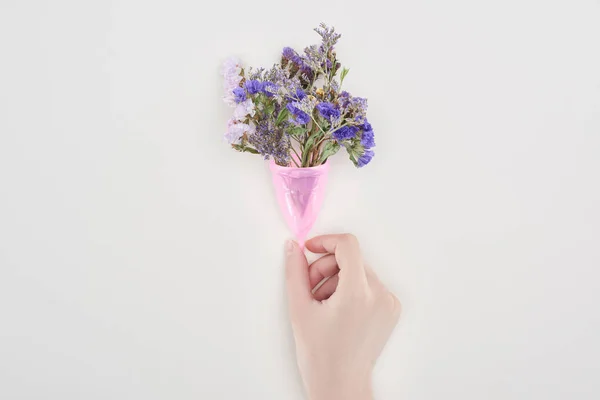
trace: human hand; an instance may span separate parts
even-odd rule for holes
[[[306,242],[306,248],[313,253],[327,253],[309,266],[303,251],[292,241],[286,242],[286,276],[290,315],[296,346],[297,360],[304,385],[311,400],[361,400],[372,399],[371,374],[373,367],[399,318],[401,307],[397,298],[385,288],[371,269],[364,264],[357,239],[352,234],[318,236]],[[315,288],[326,277],[330,277],[315,292]]]

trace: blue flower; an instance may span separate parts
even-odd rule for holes
[[[374,151],[372,150],[366,150],[363,154],[358,160],[356,165],[360,168],[366,165],[371,161],[374,156]]]
[[[303,124],[301,125],[307,124],[310,120],[310,116],[305,112],[300,110],[298,114],[296,114],[295,122],[298,124]]]
[[[364,131],[368,131],[372,130],[372,127],[370,123],[365,118],[364,123],[363,122],[362,128]]]
[[[239,87],[235,88],[232,92],[234,95],[234,99],[237,104],[244,102],[246,99],[246,92],[243,88]]]
[[[275,83],[269,81],[265,81],[262,85],[261,91],[268,97],[272,97],[276,91],[277,91],[278,87]]]
[[[298,88],[296,90],[296,97],[300,100],[304,99],[306,96],[306,94],[302,89]]]
[[[299,66],[301,66],[304,64],[302,59],[298,54],[296,51],[289,47],[284,47],[282,54],[283,57],[291,61]]]
[[[375,147],[375,143],[374,134],[371,124],[365,119],[363,125],[362,123],[362,128],[363,132],[361,138],[361,144],[362,144],[364,148],[368,149],[374,147]]]
[[[300,70],[310,81],[314,77],[314,73],[310,66],[303,64],[300,69]]]
[[[346,109],[348,106],[350,102],[351,94],[346,91],[342,91],[339,95],[338,100],[339,104],[342,109]]]
[[[339,141],[350,139],[356,136],[357,132],[358,132],[359,128],[354,126],[342,126],[332,133],[333,138]]]
[[[300,109],[297,102],[292,102],[294,103],[288,103],[286,107],[292,114],[293,116],[290,120],[297,125],[306,124],[310,121],[310,116],[305,112]]]
[[[288,47],[284,47],[282,53],[283,57],[289,59],[290,61],[293,57],[297,56],[297,54],[292,48]]]
[[[260,81],[256,80],[248,80],[250,81],[246,81],[245,86],[248,93],[252,95],[257,93],[261,91],[263,89],[263,85]]]
[[[298,104],[297,102],[287,103],[286,107],[292,114],[296,114],[297,112],[302,111],[298,108]]]
[[[332,103],[326,102],[321,102],[323,103],[319,103],[316,107],[320,114],[324,117],[329,120],[335,119],[340,117],[340,112]]]
[[[374,133],[373,130],[366,130],[368,131],[363,131],[361,139],[361,144],[362,144],[364,148],[368,149],[374,147],[375,147]]]

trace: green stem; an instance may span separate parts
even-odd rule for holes
[[[326,137],[322,138],[319,142],[317,142],[316,146],[319,146],[324,142],[328,140],[332,140],[331,138],[327,138]]]
[[[311,115],[310,115],[312,119],[315,124],[324,135],[326,134],[326,133],[320,126],[317,122],[313,115],[312,116],[312,112]]]
[[[292,145],[291,148],[294,153],[298,158],[298,160],[302,161],[301,160],[301,158],[293,147]],[[300,168],[300,167],[293,157],[291,157],[293,162],[296,166],[296,167]]]
[[[298,144],[302,145],[302,142],[299,142],[301,141],[292,135],[290,135],[291,138],[295,140]]]

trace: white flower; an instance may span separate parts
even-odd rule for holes
[[[231,144],[238,144],[240,140],[244,133],[248,132],[251,135],[254,131],[254,127],[247,124],[241,123],[237,123],[232,118],[228,122],[228,127],[227,131],[224,136],[226,141]]]
[[[223,87],[225,94],[223,98],[224,102],[233,107],[236,105],[234,96],[232,92],[240,83],[243,78],[240,74],[241,74],[241,65],[240,61],[236,58],[228,58],[223,65],[222,73],[224,78]]]
[[[248,99],[243,102],[237,105],[237,106],[234,111],[234,118],[239,121],[245,119],[247,115],[254,116],[255,114],[255,106],[251,99]]]
[[[237,106],[236,105],[235,97],[234,95],[232,89],[230,90],[226,90],[226,94],[223,97],[223,101],[228,105],[231,107]]]
[[[222,72],[224,77],[232,76],[236,75],[240,75],[241,69],[241,63],[239,59],[235,57],[229,57],[223,64]]]
[[[239,84],[243,77],[237,74],[236,76],[228,77],[224,80],[224,87],[225,95],[222,97],[225,103],[232,107],[236,105],[235,98],[233,91],[235,88],[239,87]]]
[[[243,77],[240,75],[232,75],[224,77],[223,86],[225,90],[229,90],[230,91],[239,86],[239,84]]]

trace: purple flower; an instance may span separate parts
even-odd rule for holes
[[[290,47],[287,46],[283,48],[282,53],[283,57],[290,59],[293,55],[296,52]]]
[[[246,81],[245,86],[248,93],[252,95],[257,93],[261,91],[263,89],[263,85],[260,81],[256,80],[248,80],[250,81]]]
[[[314,73],[310,66],[309,66],[304,63],[300,69],[303,75],[304,74],[310,81],[314,77]]]
[[[289,119],[297,125],[303,124],[307,124],[310,120],[310,116],[305,112],[303,111],[298,107],[299,103],[295,102],[291,103],[288,103],[286,107],[291,112],[293,116],[294,117]]]
[[[243,88],[239,87],[235,88],[232,92],[233,93],[235,102],[239,104],[240,103],[246,100],[246,92]]]
[[[365,119],[364,123],[362,124],[362,128],[363,132],[361,138],[361,144],[362,144],[364,148],[368,149],[374,147],[375,147],[374,133],[371,124]]]
[[[357,166],[360,168],[366,165],[371,161],[374,156],[374,151],[372,150],[366,150],[357,161]]]
[[[302,89],[298,88],[296,90],[296,97],[300,100],[304,99],[306,96],[306,94]]]
[[[289,47],[284,47],[282,54],[283,58],[288,60],[296,65],[299,69],[304,79],[309,81],[313,79],[314,73],[311,67],[307,63],[305,59],[296,52],[296,51]]]
[[[288,47],[284,47],[282,53],[283,57],[290,60],[294,57],[298,55],[297,54],[292,48]]]
[[[351,105],[357,108],[357,109],[361,109],[366,111],[367,107],[367,99],[359,97],[353,97],[350,101]]]
[[[307,124],[310,120],[310,116],[306,113],[303,111],[299,111],[299,113],[295,115],[295,122],[298,124],[303,124],[301,125]]]
[[[372,127],[370,123],[365,119],[363,125],[362,124],[362,128],[364,131],[368,131],[372,130]]]
[[[275,83],[269,81],[265,81],[262,85],[262,93],[263,93],[268,97],[272,97],[275,93],[277,91],[278,87]]]
[[[335,119],[340,117],[340,112],[332,103],[326,102],[321,102],[323,103],[319,103],[316,107],[320,114],[325,118],[329,120]]]
[[[288,136],[280,130],[275,127],[272,121],[265,120],[258,123],[253,134],[248,136],[248,141],[265,159],[269,159],[271,157],[280,165],[287,165],[289,162],[289,147],[290,145]]]
[[[298,66],[302,66],[304,64],[301,57],[300,57],[296,51],[289,47],[285,47],[282,52],[283,57],[298,65]]]
[[[350,139],[356,136],[357,132],[358,132],[359,128],[354,126],[342,126],[332,133],[333,138],[339,141]]]
[[[351,95],[346,91],[342,91],[339,95],[338,100],[342,108],[346,108],[349,104]]]
[[[361,143],[362,144],[364,148],[368,149],[374,147],[375,147],[374,133],[373,130],[367,130],[362,132]]]

